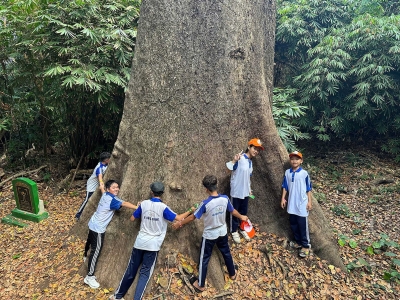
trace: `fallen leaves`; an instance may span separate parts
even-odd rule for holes
[[[399,177],[394,178],[394,182],[379,186],[369,184],[379,173],[385,174],[395,164],[375,157],[366,163],[361,161],[332,166],[326,163],[326,160],[316,161],[310,170],[317,192],[325,195],[320,203],[325,214],[334,230],[334,234],[338,241],[342,240],[342,247],[338,247],[341,256],[346,265],[354,263],[354,270],[348,273],[312,255],[304,259],[299,259],[295,250],[288,248],[285,240],[276,235],[258,231],[257,225],[253,224],[257,231],[256,237],[249,242],[238,245],[231,244],[231,249],[234,260],[239,266],[239,275],[236,281],[229,279],[229,275],[225,272],[225,284],[221,292],[215,289],[212,282],[207,281],[207,290],[199,295],[191,292],[176,265],[180,265],[186,277],[198,274],[197,263],[190,258],[179,254],[167,261],[166,265],[155,275],[155,283],[144,299],[183,299],[188,300],[213,299],[258,299],[285,300],[289,299],[328,300],[336,299],[341,300],[400,299],[400,285],[394,281],[383,281],[383,273],[393,268],[400,272],[398,264],[400,253],[394,242],[399,243],[400,228],[398,221],[400,206],[400,198]],[[89,299],[106,300],[114,289],[107,287],[93,291],[83,283],[83,278],[77,273],[82,263],[82,252],[84,241],[67,236],[74,222],[74,213],[84,197],[84,192],[73,191],[68,195],[54,196],[39,185],[40,194],[45,196],[50,218],[38,224],[30,222],[27,228],[19,228],[1,224],[0,237],[0,299]],[[0,214],[5,217],[15,206],[11,189],[5,189],[1,193]],[[347,205],[349,216],[336,216],[331,209],[336,205]],[[347,188],[347,193],[337,193],[336,187],[339,183]],[[333,171],[340,172],[340,179],[331,176]]]

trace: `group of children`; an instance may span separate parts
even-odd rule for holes
[[[103,193],[96,211],[89,221],[89,233],[85,247],[84,260],[90,247],[91,250],[88,263],[88,273],[84,280],[92,289],[100,286],[94,275],[96,264],[101,251],[106,229],[113,216],[114,212],[122,207],[135,209],[130,220],[141,219],[140,229],[134,244],[131,256],[128,265],[119,285],[115,292],[109,299],[122,299],[133,282],[140,266],[139,278],[135,292],[134,300],[142,299],[145,290],[154,269],[158,253],[165,238],[168,222],[173,222],[172,226],[175,230],[192,221],[203,217],[204,223],[200,253],[198,278],[193,276],[190,281],[196,291],[200,293],[205,290],[205,283],[208,264],[215,244],[221,253],[231,279],[236,280],[238,266],[234,264],[228,242],[228,228],[225,220],[226,212],[230,212],[230,232],[235,243],[240,243],[240,233],[246,241],[251,239],[246,232],[238,229],[240,221],[248,221],[247,215],[249,198],[253,198],[250,182],[253,169],[251,160],[264,149],[260,140],[256,138],[249,140],[245,153],[241,152],[235,155],[232,161],[226,164],[231,172],[231,199],[218,193],[218,185],[216,175],[206,175],[203,179],[202,183],[208,196],[197,208],[192,207],[188,211],[178,215],[165,204],[161,198],[164,192],[164,185],[160,182],[153,182],[150,186],[150,199],[142,201],[137,206],[118,198],[119,186],[114,180],[110,180],[103,184],[102,178],[110,157],[109,153],[102,153],[100,162],[93,173],[99,180],[99,186]],[[301,166],[303,155],[296,151],[289,154],[291,168],[286,171],[283,179],[281,208],[287,207],[290,223],[294,238],[290,245],[299,249],[299,257],[307,257],[311,248],[308,231],[308,213],[312,206],[311,197],[312,185],[308,174]],[[91,195],[88,190],[83,207]],[[79,220],[82,209],[76,214]]]

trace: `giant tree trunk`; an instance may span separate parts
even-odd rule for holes
[[[255,158],[252,185],[256,199],[251,201],[248,215],[252,221],[259,224],[262,230],[288,236],[290,232],[286,213],[279,207],[284,164],[287,160],[287,153],[277,133],[271,111],[271,107],[275,20],[275,2],[271,0],[243,0],[239,1],[215,0],[182,0],[176,1],[146,0],[142,3],[135,57],[118,138],[114,148],[106,179],[115,179],[121,182],[120,198],[134,203],[148,197],[150,184],[156,180],[162,181],[167,187],[163,200],[178,213],[182,213],[194,203],[207,198],[200,181],[207,174],[215,174],[220,179],[220,192],[229,193],[229,175],[224,164],[246,146],[248,139],[258,137],[262,140],[266,150]],[[104,246],[96,273],[100,283],[109,286],[116,286],[125,269],[139,224],[131,224],[128,220],[130,212],[126,211],[114,217],[107,230]],[[196,221],[176,233],[169,229],[158,260],[162,264],[166,252],[175,249],[198,257],[203,222]],[[318,204],[314,202],[315,210],[311,215],[312,239],[318,254],[340,266],[340,259],[333,253],[328,253],[324,249],[331,249],[330,233]],[[223,275],[215,254],[209,267],[208,278],[217,288],[223,286]],[[95,209],[99,195],[92,198],[82,217],[82,222],[76,228],[81,237],[86,237],[88,219]]]

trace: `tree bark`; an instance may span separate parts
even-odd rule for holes
[[[207,174],[215,174],[219,179],[221,193],[229,193],[229,175],[224,162],[231,160],[234,154],[246,148],[249,138],[260,137],[266,150],[254,159],[254,173],[251,184],[256,198],[250,201],[248,217],[263,230],[285,236],[290,233],[287,213],[280,208],[281,182],[288,155],[277,133],[271,111],[275,23],[275,1],[271,0],[203,0],[180,0],[176,1],[148,0],[142,3],[134,62],[118,137],[112,152],[112,157],[105,179],[115,179],[121,183],[120,195],[122,199],[135,203],[149,197],[149,185],[157,179],[167,186],[163,199],[176,213],[181,213],[207,197],[200,181]],[[104,245],[96,273],[99,282],[108,286],[116,286],[123,275],[139,226],[128,221],[131,211],[124,211],[114,217],[107,229]],[[169,229],[157,262],[162,264],[166,253],[174,249],[188,254],[198,260],[202,229],[202,221],[195,221],[176,233]],[[340,259],[334,252],[325,255],[325,248],[333,249],[330,230],[316,201],[310,223],[315,251],[336,265],[341,265]],[[208,281],[218,288],[223,287],[223,275],[218,255],[212,255],[207,277]],[[91,199],[74,231],[86,239],[87,221],[95,209],[98,201],[99,192]]]

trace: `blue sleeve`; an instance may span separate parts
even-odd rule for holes
[[[229,200],[228,198],[227,209],[231,214],[234,210],[234,208],[232,204]]]
[[[282,188],[284,188],[287,192],[288,190],[288,186],[286,176],[284,176],[282,184]]]
[[[238,166],[238,162],[237,160],[233,167],[233,170],[236,170]]]
[[[177,215],[176,213],[169,209],[169,207],[166,207],[163,212],[163,217],[167,220],[171,222],[174,221]]]
[[[312,190],[312,184],[310,179],[308,175],[305,179],[306,185],[306,191],[308,192]]]
[[[141,206],[140,204],[139,207],[133,212],[132,216],[136,219],[142,218],[141,217],[142,211]]]
[[[200,219],[202,215],[206,212],[206,208],[204,203],[203,201],[194,213],[194,215],[196,219]]]
[[[122,202],[113,198],[111,201],[110,205],[110,209],[113,210],[117,210],[121,208],[122,204]]]
[[[97,178],[101,173],[101,165],[97,168],[96,167],[95,173]]]

